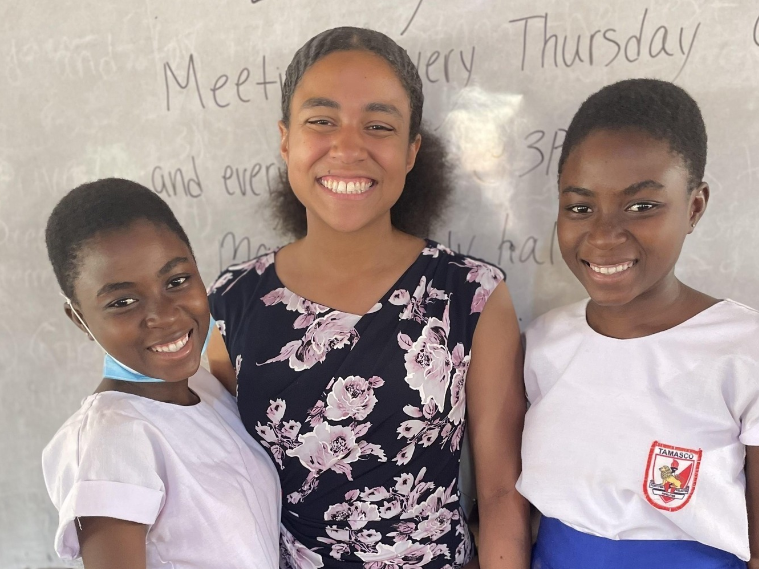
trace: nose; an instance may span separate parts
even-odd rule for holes
[[[616,215],[604,214],[595,216],[587,236],[587,243],[600,250],[610,250],[617,246],[626,242],[628,237],[623,221],[619,219]]]
[[[330,155],[333,158],[342,163],[349,164],[362,161],[366,158],[367,152],[362,133],[360,127],[351,125],[342,125],[333,136]]]
[[[180,312],[178,305],[170,298],[164,294],[151,301],[146,301],[147,305],[145,320],[146,325],[150,328],[164,328],[171,327],[176,321],[179,316]]]

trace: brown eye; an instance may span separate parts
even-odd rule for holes
[[[190,277],[188,276],[179,276],[181,277],[176,277],[170,280],[168,288],[174,288],[179,286],[183,284],[188,281]]]
[[[567,210],[572,213],[581,214],[585,214],[593,212],[590,207],[585,205],[573,205],[568,207],[567,206]]]
[[[123,298],[125,299],[120,299],[113,302],[108,305],[109,308],[121,308],[129,306],[137,301],[136,299],[130,298]]]
[[[637,203],[630,206],[627,210],[634,212],[643,212],[648,211],[656,207],[656,204],[644,202],[640,202],[642,203]]]

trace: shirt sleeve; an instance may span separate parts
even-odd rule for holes
[[[164,503],[163,462],[156,442],[160,434],[147,421],[104,408],[95,397],[89,410],[77,421],[65,424],[43,452],[42,462],[45,481],[49,495],[60,515],[55,538],[55,550],[62,559],[71,560],[81,556],[76,527],[78,517],[99,516],[125,520],[150,526],[154,523]]]
[[[728,400],[732,409],[733,415],[740,418],[740,432],[739,439],[741,443],[747,446],[759,446],[759,361],[754,354],[743,355],[745,356],[736,358],[731,367],[733,383],[731,389],[728,390]]]
[[[739,437],[740,442],[747,446],[759,446],[759,393],[753,397],[741,418],[741,429]]]

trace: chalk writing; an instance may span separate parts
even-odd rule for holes
[[[552,139],[547,148],[548,156],[546,160],[546,151],[545,153],[540,143],[546,138],[546,131],[542,130],[536,130],[529,133],[525,138],[525,142],[527,142],[527,148],[535,152],[533,154],[535,161],[531,167],[518,176],[523,177],[535,170],[545,163],[545,175],[549,175],[555,158],[559,158],[557,151],[561,150],[567,130],[563,128],[558,128],[553,132]]]
[[[475,251],[475,244],[480,236],[475,234],[469,236],[462,241],[454,237],[453,231],[448,231],[447,238],[447,246],[459,253],[476,255],[488,259],[496,259],[495,264],[503,268],[507,265],[524,264],[531,264],[537,266],[548,264],[553,265],[560,256],[557,251],[557,243],[556,238],[557,224],[553,224],[550,238],[542,237],[532,234],[521,237],[512,236],[509,226],[510,214],[506,213],[504,219],[500,239],[495,242],[479,239],[480,251]],[[544,256],[546,246],[542,244],[548,241],[548,256]],[[495,251],[489,248],[495,245]],[[543,256],[538,251],[544,251]]]
[[[200,60],[194,53],[190,53],[185,64],[172,66],[168,61],[163,63],[165,109],[170,112],[176,105],[176,99],[183,95],[189,95],[201,109],[214,108],[228,108],[239,103],[248,104],[257,95],[266,101],[279,99],[284,80],[280,66],[271,64],[265,55],[261,55],[261,64],[257,71],[253,71],[248,66],[231,73],[221,73],[208,82],[201,72]],[[472,79],[475,61],[476,46],[464,48],[449,48],[417,51],[415,63],[422,79],[429,84],[439,83],[443,84],[462,83],[467,86]]]
[[[514,264],[517,262],[521,264],[530,263],[537,265],[545,265],[546,259],[541,260],[538,256],[539,238],[531,234],[521,242],[521,247],[519,242],[507,237],[510,214],[505,215],[501,236],[501,241],[497,248],[498,252],[497,261],[498,266],[503,266],[504,256],[507,253],[510,264]],[[556,225],[555,223],[550,240],[548,261],[552,266],[554,263],[554,248],[556,244]],[[514,256],[517,251],[519,252],[516,258]]]
[[[273,249],[264,243],[257,244],[254,252],[249,237],[245,236],[239,239],[234,232],[230,231],[223,235],[219,243],[219,247],[218,251],[219,257],[219,272],[223,271],[228,266],[245,262],[265,253],[269,252]]]
[[[419,0],[419,1],[409,21],[399,35],[403,36],[409,28],[414,20],[423,2],[423,0]]]
[[[230,165],[225,166],[222,176],[222,180],[226,194],[232,196],[236,195],[245,196],[249,195],[257,197],[262,196],[262,185],[269,196],[275,187],[278,179],[283,173],[279,166],[273,162],[265,164],[258,162],[248,167],[234,167]],[[261,175],[261,179],[257,181],[258,175]]]
[[[697,22],[691,33],[684,25],[679,28],[678,41],[674,39],[675,33],[673,28],[670,38],[670,28],[665,25],[659,25],[650,36],[646,33],[646,23],[649,9],[645,9],[643,13],[637,33],[621,36],[617,29],[609,27],[595,30],[588,34],[577,34],[576,39],[566,34],[549,34],[549,13],[535,15],[509,20],[510,24],[522,25],[521,71],[538,66],[542,69],[553,64],[553,68],[570,68],[576,64],[583,64],[591,66],[602,64],[605,68],[622,59],[632,64],[647,56],[652,60],[661,56],[670,57],[684,57],[681,66],[673,80],[677,79],[689,60],[701,23]],[[531,33],[542,22],[542,41],[534,42],[535,34]],[[538,49],[534,49],[533,42],[537,44]]]
[[[277,84],[281,90],[283,79],[280,72],[277,80],[271,79],[272,74],[267,66],[266,56],[263,54],[259,78],[254,82],[249,82],[251,78],[251,69],[245,66],[232,75],[222,73],[215,78],[207,89],[210,93],[210,99],[216,108],[228,108],[233,102],[246,103],[251,103],[251,94],[257,87],[261,89],[257,91],[265,100],[269,100],[270,86]],[[202,84],[195,55],[191,53],[188,57],[187,65],[181,68],[185,72],[177,72],[168,61],[163,64],[166,110],[171,112],[172,104],[172,91],[178,90],[183,91],[190,90],[195,96],[201,108],[206,110],[206,100],[203,96]],[[232,76],[234,81],[230,83]]]
[[[197,167],[195,157],[191,155],[192,171],[192,175],[186,174],[181,167],[174,170],[166,170],[161,166],[155,166],[151,174],[151,180],[152,188],[155,193],[167,198],[182,197],[199,198],[203,193],[203,187]]]
[[[12,39],[6,55],[6,76],[11,85],[18,85],[27,71],[32,71],[40,59],[52,61],[55,72],[59,77],[66,79],[82,79],[90,77],[108,80],[116,75],[118,68],[114,54],[113,43],[111,33],[102,36],[90,35],[81,38],[53,37],[43,40],[33,39],[23,42]]]
[[[454,74],[459,75],[466,73],[465,88],[469,84],[473,72],[476,49],[474,45],[467,53],[462,49],[435,50],[426,55],[421,51],[417,52],[416,66],[421,78],[432,84],[442,81],[446,83],[452,83],[455,79]]]

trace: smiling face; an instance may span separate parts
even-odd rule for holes
[[[357,231],[381,219],[389,220],[390,209],[400,196],[404,186],[406,174],[413,166],[420,142],[420,137],[410,142],[410,99],[391,66],[382,58],[368,51],[338,51],[324,57],[311,66],[304,74],[293,94],[289,127],[280,122],[282,156],[287,164],[290,183],[297,197],[307,209],[309,231],[317,224],[323,224],[334,230],[347,233]]]
[[[688,193],[688,172],[681,157],[671,152],[667,142],[654,139],[643,132],[628,130],[616,131],[600,130],[591,133],[571,151],[564,165],[559,183],[560,205],[557,228],[559,245],[565,262],[586,289],[593,302],[601,306],[622,306],[642,297],[651,298],[675,282],[674,269],[685,238],[705,210],[709,191],[705,183]]]
[[[202,348],[209,326],[210,316],[205,289],[191,252],[185,243],[168,228],[146,221],[138,221],[126,228],[99,234],[84,246],[80,253],[81,263],[79,275],[74,284],[78,308],[93,335],[109,354],[127,366],[147,376],[170,381],[184,380],[194,374],[199,367]]]

